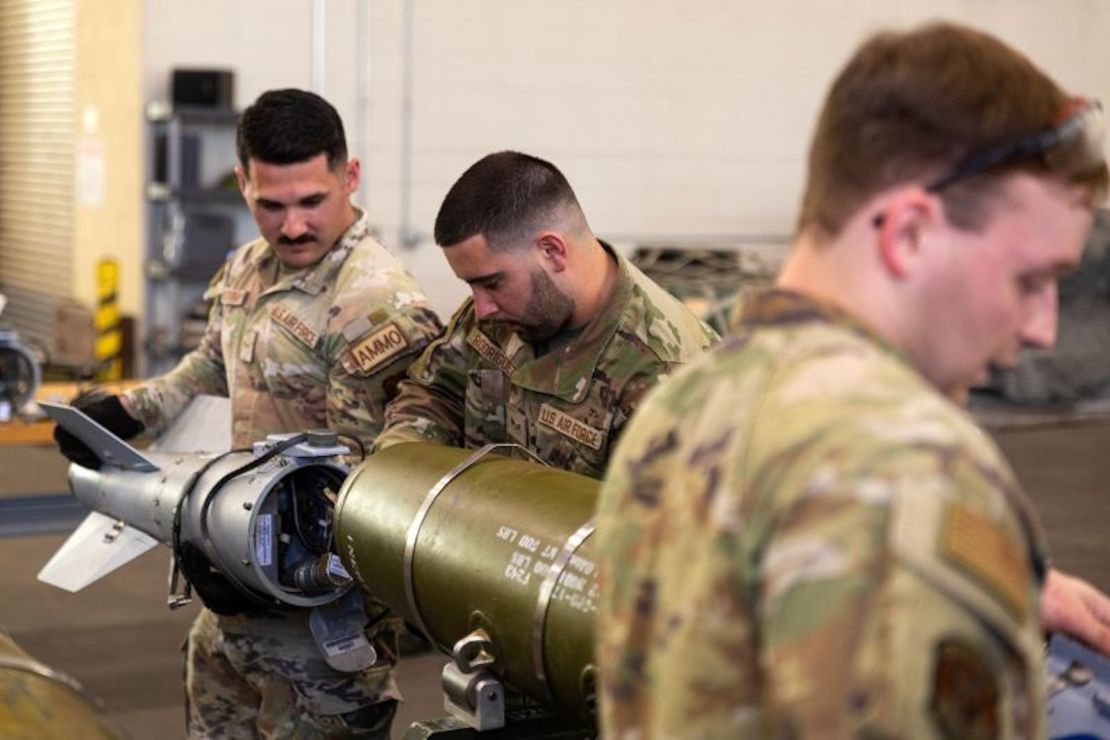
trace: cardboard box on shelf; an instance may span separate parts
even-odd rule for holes
[[[92,309],[77,300],[67,300],[59,303],[56,309],[53,336],[53,350],[51,358],[54,363],[72,366],[92,366],[96,363],[95,353],[96,333]]]

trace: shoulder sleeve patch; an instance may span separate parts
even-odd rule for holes
[[[943,640],[937,647],[934,658],[931,709],[944,738],[967,740],[992,740],[1000,735],[999,705],[1001,695],[998,678],[985,657],[971,645],[956,639]]]
[[[1032,576],[1019,543],[1004,529],[1003,524],[976,510],[966,503],[943,495],[935,490],[909,490],[897,494],[888,544],[899,559],[952,598],[989,621],[999,630],[1012,636],[1019,635],[1030,615],[1028,590]]]
[[[1025,607],[1029,573],[1022,555],[1011,539],[986,517],[968,506],[953,502],[946,509],[939,542],[941,555],[954,564],[972,574],[1005,602],[1013,613],[1023,616]]]
[[[353,343],[369,332],[374,328],[374,324],[367,316],[359,316],[345,325],[340,331],[348,343]]]
[[[410,345],[410,341],[393,320],[380,326],[350,347],[350,356],[356,367],[365,372],[370,372],[408,349]]]

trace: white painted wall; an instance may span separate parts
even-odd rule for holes
[[[685,3],[667,0],[327,0],[326,94],[343,114],[353,150],[365,139],[363,203],[367,203],[386,243],[400,253],[446,315],[465,294],[430,238],[436,210],[449,185],[469,164],[490,151],[514,147],[552,160],[569,176],[596,232],[622,243],[641,241],[764,243],[789,235],[800,196],[805,151],[820,100],[833,75],[862,38],[873,30],[939,18],[968,22],[997,34],[1023,50],[1067,88],[1110,101],[1110,1],[1098,0],[704,0]],[[149,98],[164,98],[172,66],[228,66],[236,68],[240,106],[268,87],[311,84],[312,0],[147,0],[145,89]],[[419,238],[415,248],[402,247],[402,170],[406,2],[411,2],[412,38],[410,230]],[[370,47],[360,76],[356,63],[360,25],[366,29]]]

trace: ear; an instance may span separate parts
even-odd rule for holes
[[[361,165],[360,160],[356,157],[352,157],[347,160],[345,168],[344,179],[344,186],[347,195],[351,195],[358,189],[361,179]]]
[[[567,269],[569,247],[563,236],[557,232],[551,231],[541,231],[536,239],[535,246],[538,251],[538,259],[554,272],[561,272]]]
[[[938,197],[915,185],[893,192],[885,201],[883,209],[873,220],[877,233],[877,247],[882,264],[897,280],[904,280],[912,274],[922,256],[925,239],[943,219],[942,207]]]
[[[248,184],[248,177],[241,165],[236,164],[234,169],[239,189],[242,195],[246,198],[246,188]]]

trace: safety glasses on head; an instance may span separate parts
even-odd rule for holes
[[[1103,163],[1105,156],[1103,149],[1104,128],[1102,108],[1100,101],[1073,97],[1049,125],[1015,141],[992,146],[970,155],[945,174],[930,182],[926,187],[929,192],[936,193],[955,183],[994,168],[1005,166],[1038,155],[1043,155],[1053,169],[1082,173],[1094,171]]]

